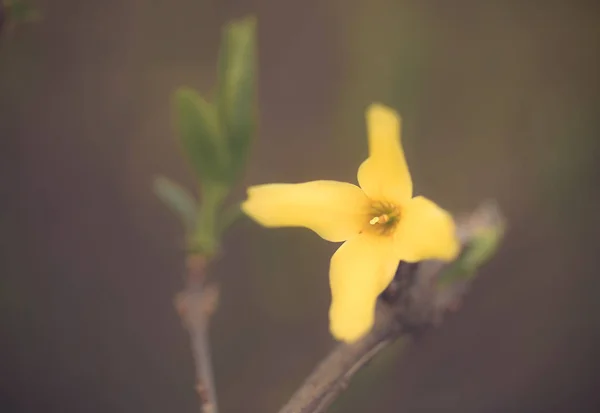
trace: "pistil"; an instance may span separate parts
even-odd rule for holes
[[[371,205],[372,209],[369,220],[368,231],[381,235],[385,235],[393,231],[400,217],[400,211],[395,205],[385,202],[375,202]]]

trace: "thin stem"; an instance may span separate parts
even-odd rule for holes
[[[278,413],[324,413],[347,387],[352,377],[375,357],[381,351],[390,345],[401,334],[393,322],[393,314],[380,306],[375,327],[367,336],[353,344],[339,344],[315,369],[289,401]]]
[[[187,288],[176,298],[176,306],[190,335],[192,351],[195,363],[196,377],[196,389],[201,401],[201,413],[218,413],[218,408],[209,341],[209,324],[210,318],[216,307],[218,299],[218,289],[216,285],[205,283],[205,272],[206,260],[201,256],[191,254],[188,258],[187,279]]]

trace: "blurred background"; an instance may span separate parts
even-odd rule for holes
[[[209,95],[216,81],[216,61],[222,25],[233,18],[256,12],[259,24],[260,128],[245,179],[231,199],[241,201],[247,184],[332,179],[355,182],[356,169],[366,155],[364,108],[373,101],[381,101],[401,111],[405,149],[417,190],[455,213],[469,212],[482,200],[496,198],[509,220],[509,232],[498,255],[484,270],[460,311],[413,346],[387,350],[356,378],[333,412],[563,413],[600,411],[597,391],[600,380],[600,311],[597,245],[600,223],[600,195],[594,178],[598,176],[600,7],[592,1],[572,1],[260,0],[139,0],[117,1],[38,0],[34,2],[44,19],[0,35],[0,412],[198,412],[188,338],[172,306],[173,295],[183,287],[183,232],[179,222],[152,193],[152,180],[161,173],[194,188],[193,174],[180,153],[171,122],[170,92],[184,84]],[[336,246],[303,229],[266,230],[244,218],[226,235],[223,257],[211,270],[222,286],[221,303],[212,325],[213,358],[222,413],[275,412],[334,345],[327,330],[328,261]]]

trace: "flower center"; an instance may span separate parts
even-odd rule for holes
[[[386,235],[392,232],[396,226],[400,216],[400,209],[394,205],[387,202],[373,202],[368,216],[370,218],[367,226],[366,231],[380,235]]]

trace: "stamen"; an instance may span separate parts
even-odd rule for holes
[[[384,224],[388,222],[390,219],[389,215],[387,214],[383,214],[383,215],[376,217],[373,218],[368,222],[372,225],[374,225],[378,223],[380,224]]]

